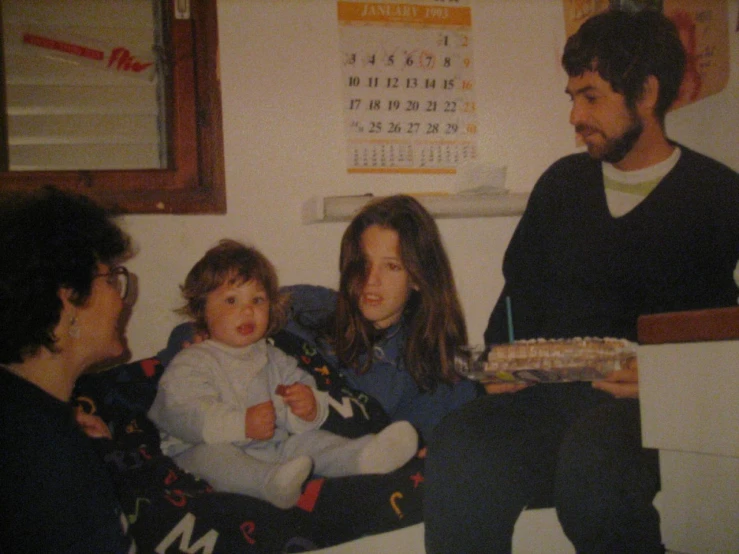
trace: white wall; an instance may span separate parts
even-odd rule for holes
[[[377,195],[400,192],[455,191],[455,176],[382,175],[348,175],[346,171],[336,0],[218,0],[228,213],[222,216],[141,215],[124,217],[123,224],[136,241],[140,252],[128,265],[140,278],[140,297],[127,331],[133,359],[153,354],[164,345],[172,326],[180,320],[172,311],[180,302],[178,286],[194,262],[220,238],[227,236],[255,244],[276,264],[283,284],[306,283],[337,285],[338,245],[345,223],[302,224],[301,205],[311,197],[371,192]],[[568,122],[569,101],[564,92],[566,78],[558,63],[565,38],[561,0],[475,0],[472,11],[480,161],[508,167],[507,188],[517,191],[529,191],[539,174],[557,158],[575,150],[573,134]],[[501,260],[518,218],[481,218],[477,219],[442,219],[438,221],[453,265],[468,322],[471,342],[481,342],[489,312],[502,287]],[[729,0],[732,76],[723,92],[667,116],[668,135],[739,170],[739,34],[735,32],[739,0]]]

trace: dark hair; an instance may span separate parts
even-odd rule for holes
[[[334,333],[337,354],[343,363],[360,371],[367,371],[373,362],[373,342],[379,337],[373,325],[363,317],[359,308],[359,297],[367,277],[365,257],[361,245],[362,235],[367,228],[375,225],[396,231],[399,239],[400,255],[411,281],[418,289],[412,291],[404,312],[408,333],[404,349],[404,359],[407,370],[421,389],[433,390],[439,382],[454,382],[457,378],[454,368],[454,356],[456,347],[467,343],[466,326],[451,267],[437,226],[433,218],[417,200],[407,195],[397,195],[370,201],[354,218],[345,231],[341,241],[340,266],[341,273]],[[359,358],[366,353],[366,362],[359,368]]]
[[[655,9],[644,9],[635,13],[612,9],[589,18],[567,41],[562,58],[562,65],[569,76],[579,76],[588,71],[596,71],[605,81],[609,82],[614,91],[624,95],[627,106],[633,108],[641,97],[647,78],[652,74],[659,83],[659,96],[654,112],[659,121],[663,126],[665,114],[677,97],[685,70],[686,55],[674,22]]]
[[[80,306],[89,298],[98,263],[112,265],[130,254],[130,239],[112,220],[105,210],[86,197],[61,191],[52,187],[45,187],[34,192],[3,195],[0,199],[0,330],[0,363],[20,363],[43,347],[55,352],[54,330],[60,320],[63,305],[59,295],[60,288],[68,288],[73,291],[71,301]]]
[[[223,239],[209,251],[193,266],[180,290],[187,303],[177,311],[192,318],[198,332],[207,332],[207,325],[205,319],[205,308],[208,294],[227,282],[232,284],[248,282],[253,279],[263,286],[270,302],[270,322],[266,335],[270,335],[281,329],[287,321],[288,295],[279,291],[279,283],[276,271],[271,262],[258,250],[231,239]]]

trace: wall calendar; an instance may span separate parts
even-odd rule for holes
[[[367,2],[355,0],[339,0],[337,4],[339,25],[344,102],[345,129],[347,140],[347,165],[349,173],[455,173],[457,165],[476,158],[477,133],[470,0],[440,0]]]

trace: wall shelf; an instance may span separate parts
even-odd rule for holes
[[[435,218],[442,218],[507,217],[522,215],[530,194],[526,193],[501,193],[499,194],[423,194],[413,195]],[[303,223],[311,223],[349,221],[367,202],[376,197],[372,195],[314,197],[304,204],[302,210],[302,217]]]

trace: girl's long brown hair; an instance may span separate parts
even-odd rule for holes
[[[407,195],[396,195],[371,201],[355,216],[342,237],[340,257],[340,282],[334,331],[336,354],[342,362],[360,372],[366,372],[373,364],[373,345],[381,336],[370,321],[363,317],[359,308],[359,298],[367,278],[365,257],[361,247],[361,236],[368,227],[375,225],[396,231],[398,235],[401,260],[417,290],[413,290],[404,311],[404,318],[407,328],[407,336],[403,351],[405,366],[421,390],[434,390],[440,382],[453,383],[458,377],[454,369],[454,357],[457,347],[467,343],[467,334],[463,312],[458,296],[451,267],[437,226],[433,218],[417,200]],[[360,364],[361,355],[367,355],[364,363]]]

